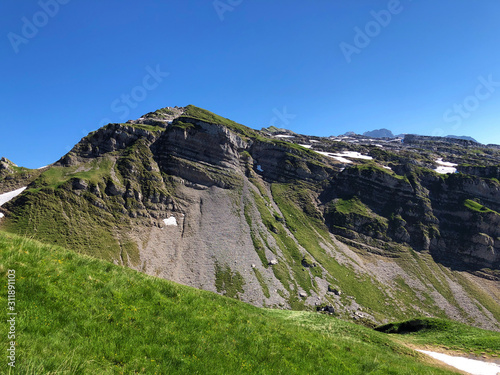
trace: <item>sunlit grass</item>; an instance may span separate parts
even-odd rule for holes
[[[7,269],[16,269],[16,308],[19,315],[16,328],[17,356],[16,367],[12,374],[170,374],[174,373],[205,374],[308,374],[324,373],[347,374],[443,374],[448,372],[428,367],[420,355],[394,343],[383,334],[329,317],[313,313],[264,310],[238,301],[152,277],[102,261],[12,235],[0,233],[0,272],[5,290]],[[0,305],[6,306],[6,293],[1,294]],[[6,324],[0,329],[0,337],[6,337]],[[1,373],[8,373],[5,361]]]

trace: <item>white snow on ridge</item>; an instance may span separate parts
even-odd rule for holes
[[[166,226],[178,226],[176,218],[174,216],[170,216],[168,219],[164,219],[163,221]]]
[[[333,158],[343,163],[347,163],[350,164],[352,163],[352,161],[336,155],[338,155],[339,154],[328,153],[330,152],[314,151],[322,155]]]
[[[340,153],[335,153],[334,155],[342,157],[347,157],[361,159],[368,160],[372,160],[373,158],[369,156],[360,154],[359,152],[349,151],[344,151]]]
[[[328,152],[314,151],[321,154],[335,159],[343,163],[352,163],[352,161],[346,158],[362,159],[367,160],[372,160],[373,158],[369,156],[360,154],[359,152],[349,151],[344,151],[340,153],[330,153]]]
[[[438,158],[435,162],[439,165],[435,170],[437,173],[442,174],[451,174],[456,172],[458,170],[455,168],[457,164],[449,162],[445,162],[441,159],[443,158]]]
[[[275,135],[275,137],[282,138],[295,138],[295,136],[289,135],[285,135],[281,134],[279,135]]]
[[[301,146],[309,149],[313,146],[312,145],[298,144]]]
[[[456,167],[458,164],[453,163],[449,162],[445,162],[441,159],[443,158],[438,158],[435,162],[440,165],[448,167]]]
[[[3,218],[4,216],[4,214],[0,212],[0,218]]]
[[[500,365],[493,363],[461,357],[447,355],[445,354],[428,351],[420,350],[416,350],[434,358],[458,369],[469,373],[473,375],[497,375],[497,373],[500,373]]]
[[[1,206],[14,198],[22,193],[26,188],[27,187],[22,187],[22,188],[9,192],[2,194],[0,194],[0,206]]]
[[[436,172],[440,174],[452,174],[456,172],[457,171],[456,168],[452,167],[448,167],[440,166],[435,169]]]
[[[351,163],[353,162],[348,159],[338,156],[331,156],[335,159],[343,163]]]

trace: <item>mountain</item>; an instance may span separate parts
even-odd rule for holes
[[[109,124],[87,135],[56,163],[40,171],[11,168],[0,177],[0,193],[27,184],[27,189],[0,208],[5,217],[0,220],[2,230],[68,248],[152,275],[243,300],[254,305],[299,310],[330,306],[339,317],[372,325],[424,315],[449,318],[487,329],[500,329],[500,265],[500,149],[448,138],[405,136],[404,142],[381,141],[376,145],[296,134],[278,129],[276,133],[255,130],[191,105],[184,107],[164,108],[124,124]]]
[[[364,132],[363,135],[372,138],[393,138],[395,137],[393,133],[389,130],[384,128],[380,129],[371,131]]]
[[[445,136],[448,138],[452,138],[459,139],[467,140],[478,143],[475,139],[469,136],[460,136],[450,135]]]

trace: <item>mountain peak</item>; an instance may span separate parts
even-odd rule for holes
[[[451,135],[447,135],[446,138],[450,138],[466,140],[471,141],[478,143],[480,143],[477,140],[469,136],[464,136],[466,135],[461,136]]]
[[[3,157],[1,158],[0,159],[0,163],[7,164],[7,165],[17,167],[17,165],[8,159],[4,157]]]
[[[381,128],[383,129],[378,129],[376,130],[364,132],[363,135],[368,137],[375,138],[393,138],[395,137],[393,133],[389,130],[385,128]]]

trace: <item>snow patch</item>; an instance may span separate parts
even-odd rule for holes
[[[301,146],[309,149],[313,146],[312,145],[298,144]]]
[[[3,218],[4,216],[4,214],[2,213],[0,213],[0,218]]]
[[[392,171],[391,167],[385,166],[383,166],[384,169],[391,170]]]
[[[341,157],[346,157],[360,159],[368,160],[372,160],[373,158],[369,156],[360,154],[359,152],[349,151],[344,151],[340,153],[335,153],[334,155]]]
[[[295,138],[295,136],[289,135],[285,135],[281,134],[279,135],[275,135],[275,137],[282,138]]]
[[[343,163],[351,164],[353,162],[349,160],[339,156],[336,156],[339,154],[329,153],[330,152],[314,151],[322,155],[333,158]]]
[[[176,218],[173,216],[171,216],[167,219],[163,219],[164,224],[167,226],[178,226]]]
[[[435,161],[435,162],[440,165],[448,167],[456,167],[458,164],[453,163],[449,162],[445,162],[441,159],[443,158],[440,158]]]
[[[1,206],[14,198],[22,193],[26,188],[27,187],[22,187],[22,188],[9,192],[2,194],[0,194],[0,206]]]
[[[422,350],[416,350],[434,358],[458,369],[469,373],[475,375],[497,375],[500,371],[500,365],[493,363],[466,358],[464,357],[452,356],[440,353]]]
[[[349,164],[353,162],[349,160],[339,156],[331,156],[338,161],[339,161],[343,163],[347,163]]]
[[[442,174],[449,174],[456,173],[457,169],[455,168],[458,164],[453,163],[449,162],[445,162],[441,159],[443,158],[438,158],[435,162],[439,165],[435,170],[437,173]]]
[[[452,167],[448,167],[440,166],[435,169],[436,172],[440,174],[452,174],[456,172],[457,170],[456,168]]]

